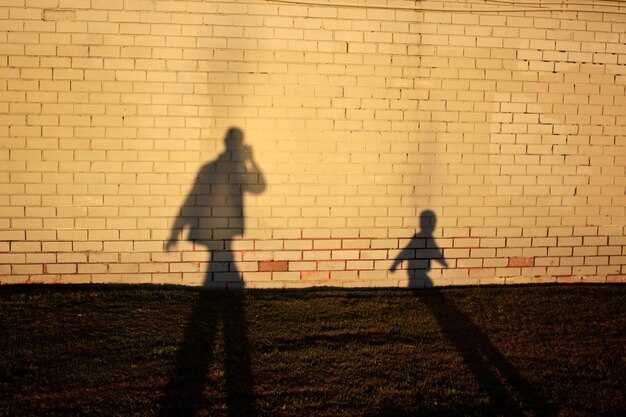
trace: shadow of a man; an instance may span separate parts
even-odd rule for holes
[[[225,394],[226,409],[229,416],[256,415],[250,358],[250,351],[243,290],[245,285],[236,265],[232,245],[235,238],[243,236],[245,227],[244,192],[259,194],[265,189],[265,181],[262,173],[252,156],[252,148],[244,143],[244,134],[239,128],[229,128],[225,138],[225,150],[217,159],[204,165],[198,174],[194,186],[186,199],[174,224],[166,248],[169,252],[173,248],[184,230],[188,228],[188,239],[196,246],[207,247],[210,257],[204,284],[223,283],[232,291],[211,294],[201,293],[188,321],[183,341],[177,353],[176,364],[168,384],[160,415],[165,416],[195,416],[203,407],[204,399],[203,392],[209,380],[207,373],[212,365],[218,327],[223,331]]]
[[[245,228],[244,193],[259,194],[265,190],[265,181],[261,172],[252,155],[252,148],[244,143],[244,134],[239,128],[230,128],[224,140],[225,150],[217,159],[204,165],[198,174],[193,188],[186,199],[172,228],[169,240],[166,245],[166,250],[171,251],[185,228],[189,228],[187,240],[194,241],[194,245],[206,246],[211,253],[211,257],[205,285],[217,279],[222,282],[242,283],[233,258],[232,245],[234,239],[244,235]],[[216,255],[220,254],[218,262]]]
[[[505,357],[476,323],[439,289],[435,288],[428,291],[417,291],[416,295],[431,312],[445,336],[461,356],[467,366],[476,378],[481,389],[488,394],[493,415],[521,416],[526,415],[553,415],[554,411],[543,399],[536,390],[523,376],[515,366]],[[437,245],[433,236],[437,219],[434,211],[426,210],[420,216],[421,231],[415,234],[409,243],[398,255],[392,264],[390,271],[394,272],[403,262],[407,261],[408,288],[432,287],[434,283],[428,274],[434,261],[447,268],[448,264],[443,256],[443,252]]]

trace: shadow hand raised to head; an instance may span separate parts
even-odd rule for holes
[[[253,158],[253,151],[251,146],[249,145],[245,145],[243,146],[243,150],[242,152],[246,160],[252,160]]]

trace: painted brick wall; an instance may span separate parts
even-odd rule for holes
[[[458,1],[361,0],[359,8],[264,1],[102,0],[2,0],[0,12],[0,283],[139,283],[235,286],[241,274],[248,287],[389,286],[540,282],[625,282],[626,278],[626,7],[619,2],[577,1],[561,11],[538,11],[531,5]],[[225,151],[224,137],[232,126],[245,136],[245,145]],[[203,242],[189,242],[186,237],[190,227],[204,229]],[[470,11],[441,11],[445,7]]]

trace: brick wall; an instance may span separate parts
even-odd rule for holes
[[[0,11],[0,283],[139,283],[235,286],[241,274],[248,287],[389,286],[540,282],[625,282],[626,275],[626,6],[618,2],[582,1],[540,12],[526,5],[457,1],[361,0],[358,8],[264,1],[56,0],[3,0]],[[245,144],[235,153],[223,141],[232,126],[245,134]],[[190,228],[203,229],[203,241],[189,242],[186,237]]]

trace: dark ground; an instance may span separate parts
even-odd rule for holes
[[[177,289],[43,286],[0,286],[0,416],[214,416],[258,415],[269,416],[491,416],[495,415],[626,416],[626,287],[621,285],[602,286],[535,286],[458,288],[412,291],[204,292]]]

